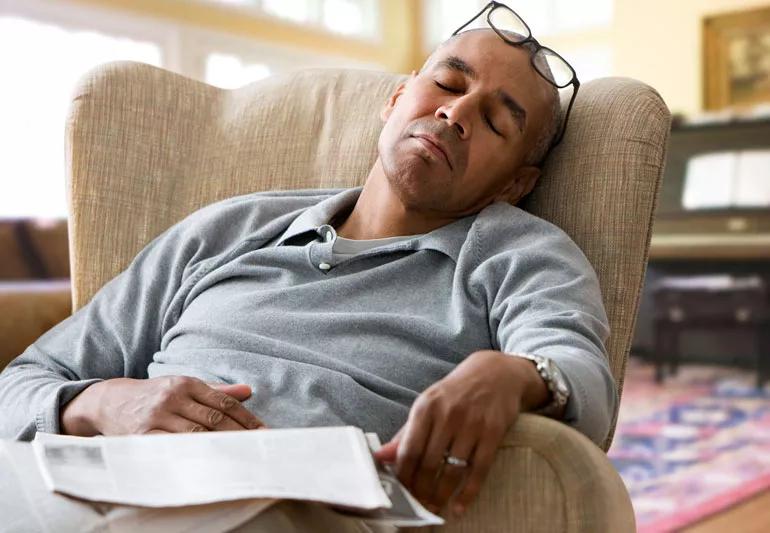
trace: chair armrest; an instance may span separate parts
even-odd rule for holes
[[[580,433],[564,424],[541,416],[522,414],[516,424],[509,431],[497,453],[494,465],[477,499],[460,520],[448,519],[446,525],[433,530],[440,533],[518,532],[568,533],[609,531],[620,533],[636,531],[634,513],[627,490],[620,477],[602,450]],[[416,533],[425,529],[414,529]]]
[[[0,362],[0,371],[14,358],[19,355],[31,344],[46,331],[71,314],[71,293],[69,280],[5,282],[0,283]]]

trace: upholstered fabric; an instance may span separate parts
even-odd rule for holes
[[[260,190],[353,186],[363,183],[375,158],[375,147],[380,125],[377,111],[400,78],[389,74],[353,71],[310,71],[264,80],[234,91],[225,91],[147,65],[121,62],[104,65],[85,77],[75,92],[67,136],[67,148],[71,221],[74,298],[76,309],[86,303],[97,289],[123,269],[151,238],[199,207],[219,199]]]
[[[548,159],[543,174],[531,196],[521,206],[563,228],[582,249],[597,271],[611,327],[611,335],[608,345],[611,366],[620,394],[637,314],[640,294],[647,261],[652,224],[668,141],[670,113],[659,95],[650,87],[629,78],[604,78],[587,83],[581,89],[563,142]],[[609,448],[614,431],[614,423],[604,448]]]
[[[634,515],[625,486],[602,451],[583,435],[563,424],[540,416],[526,414],[521,416],[515,427],[508,432],[496,455],[494,465],[476,502],[460,520],[449,520],[445,526],[433,529],[442,533],[508,533],[512,532],[545,533],[607,532],[622,533],[635,531]],[[427,529],[414,529],[414,533]]]
[[[78,309],[107,281],[121,271],[148,241],[193,210],[219,199],[258,190],[351,186],[363,183],[375,158],[380,126],[378,111],[402,77],[383,73],[335,70],[307,71],[267,79],[233,91],[218,89],[151,66],[121,61],[99,67],[84,77],[75,92],[67,129],[67,144],[74,303]],[[667,142],[670,114],[654,89],[631,79],[609,78],[585,83],[577,99],[565,140],[548,159],[541,181],[522,207],[559,225],[579,244],[597,271],[612,329],[609,345],[611,367],[620,392],[648,250],[651,225]],[[508,483],[495,489],[491,480],[478,509],[490,508],[490,514],[468,531],[510,530],[508,519],[525,513],[524,500],[498,491],[521,490],[544,495],[537,501],[556,505],[549,515],[556,521],[561,511],[567,531],[598,531],[582,524],[602,524],[605,502],[618,502],[618,513],[629,513],[628,496],[612,468],[582,471],[582,478],[547,474],[537,447],[527,451],[514,451],[512,461],[503,460],[491,479],[506,479]],[[510,438],[536,439],[537,432],[558,432],[560,443],[553,453],[566,463],[584,460],[574,457],[579,436],[537,417],[532,423],[515,425]],[[567,501],[551,495],[560,486],[563,494],[581,493],[584,486],[596,486],[588,517],[573,519]],[[609,464],[603,455],[596,462]]]

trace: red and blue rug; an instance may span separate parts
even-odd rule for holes
[[[609,456],[628,488],[636,514],[638,531],[644,533],[675,531],[734,505],[770,487],[770,391],[756,389],[753,372],[727,368],[686,365],[680,368],[679,374],[658,385],[654,382],[654,367],[631,359],[628,366],[616,434]]]

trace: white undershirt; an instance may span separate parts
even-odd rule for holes
[[[359,254],[378,247],[416,238],[422,235],[397,236],[377,239],[365,239],[361,240],[349,239],[339,236],[334,229],[334,228],[328,225],[322,225],[317,231],[325,241],[333,243],[332,252],[336,257],[347,258]]]

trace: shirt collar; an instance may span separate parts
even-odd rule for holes
[[[277,242],[275,246],[282,246],[285,241],[303,233],[310,231],[314,231],[320,226],[328,223],[334,216],[345,208],[352,209],[362,191],[362,187],[351,188],[344,190],[304,210],[289,226]]]
[[[359,197],[363,186],[344,190],[306,209],[292,222],[277,242],[275,246],[281,246],[289,239],[310,231],[315,231],[318,227],[328,223],[335,215],[345,209],[352,209]],[[477,215],[472,215],[457,220],[423,235],[390,245],[384,249],[401,250],[412,250],[431,249],[444,253],[457,263],[460,251],[467,238],[468,232]]]

